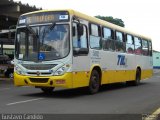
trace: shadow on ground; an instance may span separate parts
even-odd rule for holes
[[[79,88],[75,89],[66,89],[56,90],[52,93],[50,94],[46,94],[42,92],[36,93],[27,94],[23,94],[22,96],[35,97],[39,97],[54,98],[67,98],[65,99],[72,98],[86,96],[90,95],[91,96],[87,91],[87,88]],[[139,87],[137,86],[129,86],[124,83],[117,83],[113,84],[109,84],[101,86],[101,87],[98,93],[96,94],[94,94],[94,96],[97,95],[97,96],[104,93],[105,92],[113,91],[114,90],[127,89],[129,87],[136,87],[134,88]],[[139,86],[140,86],[143,85],[148,84],[146,83],[141,83]]]

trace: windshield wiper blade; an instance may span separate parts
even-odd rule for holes
[[[42,33],[43,33],[42,41],[44,41],[45,36],[50,33],[50,30],[51,32],[54,28],[56,24],[56,22],[53,22],[51,26],[48,27],[48,30],[46,30],[44,29]]]
[[[51,26],[48,28],[51,30],[53,30],[54,26],[55,28],[56,22],[53,22]]]
[[[28,25],[26,25],[27,29],[38,39],[38,36],[32,28]]]

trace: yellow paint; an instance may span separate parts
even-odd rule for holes
[[[74,72],[73,75],[73,88],[75,88],[87,86],[89,85],[89,78],[90,80],[89,74],[91,73],[87,72]]]
[[[14,73],[14,84],[17,86],[38,86],[53,87],[62,87],[69,88],[73,88],[72,79],[72,73],[67,73],[61,76],[50,76],[46,77],[34,76],[28,76],[18,75],[15,71]],[[49,78],[48,82],[44,83],[35,83],[34,81],[34,83],[30,81],[30,78],[38,78],[36,79],[41,78]],[[63,80],[66,82],[63,84],[58,84],[57,85],[56,80]],[[50,85],[50,81],[53,81],[53,85]],[[25,79],[28,83],[28,84],[25,83]]]
[[[122,82],[135,80],[136,72],[136,70],[123,70],[115,71],[109,70],[111,71],[103,71],[102,74],[102,83],[100,84],[106,84],[111,83]],[[142,70],[141,73],[141,80],[151,77],[153,73],[153,70]]]
[[[144,118],[142,119],[147,120],[157,120],[158,116],[160,113],[160,109],[159,107],[156,111],[151,114],[147,114],[145,115],[144,113]]]
[[[32,76],[26,76],[18,75],[15,71],[14,76],[14,84],[17,86],[38,86],[55,87],[73,88],[75,88],[87,86],[89,85],[89,83],[91,72],[79,72],[67,73],[61,76],[50,76],[46,77]],[[128,81],[135,80],[136,70],[129,70],[127,71],[123,70],[117,71],[112,70],[108,71],[102,71],[102,77],[101,84],[106,84],[119,82],[123,82]],[[46,83],[32,83],[29,78],[49,78],[48,82]],[[143,79],[148,78],[152,76],[152,70],[143,70],[141,73],[141,79]],[[58,84],[57,80],[59,80],[66,81],[61,83]],[[50,81],[53,81],[53,85],[50,85]],[[27,85],[24,80],[25,80],[29,83]]]
[[[153,74],[153,70],[143,70],[141,74],[141,79],[143,79],[151,77]]]
[[[104,71],[102,75],[102,83],[100,84],[114,83],[119,82],[123,82],[133,80],[135,79],[135,70],[131,70],[125,71],[127,70],[123,70],[115,71],[112,70],[108,71]]]
[[[112,83],[115,81],[115,71],[111,70],[109,71],[103,71],[102,73],[102,77],[101,84],[105,84]]]

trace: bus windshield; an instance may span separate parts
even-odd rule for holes
[[[16,51],[15,49],[16,58],[19,59],[29,61],[43,61],[54,60],[63,58],[67,56],[69,52],[69,25],[65,24],[56,24],[52,25],[46,25],[36,26],[22,27],[17,29],[16,44]]]

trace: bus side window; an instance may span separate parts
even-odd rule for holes
[[[126,36],[126,52],[130,54],[134,54],[134,43],[133,36],[132,36],[128,34]]]
[[[143,55],[148,56],[149,54],[148,41],[143,39],[142,42],[142,51]]]
[[[79,24],[81,23],[73,23],[72,33],[73,43],[73,48],[88,48],[87,41],[87,30],[86,26],[81,24],[83,26],[83,34],[80,36],[78,36],[78,24]]]
[[[99,28],[101,27],[95,24],[90,24],[90,47],[93,49],[101,49],[102,44],[101,43],[101,38],[100,35],[101,37],[100,33],[101,34],[100,30],[102,30]]]
[[[105,28],[107,27],[103,28],[103,33],[102,31],[103,35],[102,46],[104,50],[114,51],[115,50],[115,46],[114,42],[113,38],[114,40],[113,35],[113,30],[112,30],[109,28]]]
[[[126,43],[125,42],[124,33],[117,31],[116,32],[116,40],[115,44],[116,48],[116,51],[121,52],[125,52],[126,50]]]
[[[149,45],[149,56],[152,56],[152,45],[151,41],[148,41]]]
[[[141,39],[137,37],[134,37],[135,47],[135,54],[140,55],[142,54],[142,46]]]

